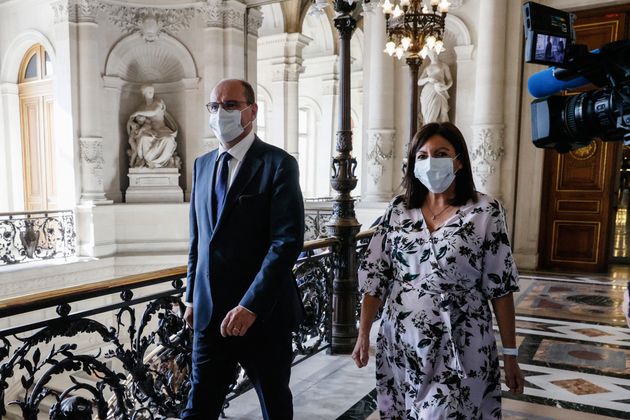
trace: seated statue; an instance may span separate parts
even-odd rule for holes
[[[448,89],[452,86],[453,82],[448,65],[438,60],[438,54],[434,51],[430,49],[428,56],[431,62],[424,69],[417,85],[424,86],[420,96],[421,112],[423,123],[426,124],[433,122],[449,122],[448,112],[449,110],[448,100],[449,98]]]
[[[175,121],[166,111],[166,107],[162,99],[154,98],[154,87],[146,84],[141,90],[146,102],[139,109],[130,115],[127,124],[128,139],[130,147],[128,151],[130,167],[135,168],[180,168],[181,160],[176,151],[177,144],[175,139],[178,132],[178,127]]]

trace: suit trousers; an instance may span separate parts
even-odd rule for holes
[[[211,321],[209,327],[203,331],[194,331],[193,342],[191,388],[187,405],[180,415],[183,420],[214,420],[219,418],[230,386],[236,380],[237,362],[241,365],[255,388],[260,402],[264,420],[289,420],[293,418],[293,409],[292,396],[289,386],[292,357],[292,336],[290,328],[257,320],[243,337],[221,337],[220,332],[220,322]]]

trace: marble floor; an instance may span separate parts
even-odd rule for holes
[[[624,290],[630,277],[630,266],[616,266],[608,275],[532,273],[521,273],[521,291],[515,295],[517,318],[517,341],[519,348],[519,362],[527,380],[524,395],[517,397],[504,392],[503,407],[504,419],[548,420],[553,419],[592,420],[618,418],[630,419],[630,332],[621,309]],[[292,383],[296,420],[336,420],[379,419],[375,408],[374,371],[373,359],[366,368],[357,369],[348,356],[331,356],[322,352],[297,364],[292,371]],[[228,419],[262,419],[255,392],[250,391],[232,401],[225,414]]]

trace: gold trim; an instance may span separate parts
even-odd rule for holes
[[[558,161],[556,173],[556,184],[554,187],[554,193],[579,193],[592,192],[603,193],[605,181],[604,182],[608,150],[610,145],[606,142],[600,140],[596,140],[602,142],[602,167],[600,171],[601,178],[602,182],[600,189],[587,190],[583,189],[579,190],[571,189],[564,189],[560,190],[558,187],[560,183],[561,166],[561,158],[565,155],[558,154]]]
[[[592,23],[588,24],[574,25],[574,29],[577,33],[581,29],[585,29],[598,27],[613,26],[614,28],[613,36],[611,38],[609,42],[612,42],[618,39],[619,31],[619,20],[608,20],[610,21],[605,21]]]
[[[557,262],[561,262],[581,264],[590,264],[597,265],[599,260],[600,230],[601,232],[601,222],[583,222],[568,220],[554,220],[552,228],[552,246],[550,258],[550,261]],[[595,258],[594,261],[590,260],[577,260],[557,259],[553,257],[556,255],[557,250],[556,231],[556,227],[558,223],[572,224],[577,225],[579,224],[584,225],[594,225],[596,229]]]
[[[577,160],[582,161],[587,160],[593,157],[597,152],[598,147],[596,141],[592,141],[588,145],[581,148],[576,149],[569,152],[572,157]]]
[[[583,214],[581,213],[592,214],[599,214],[601,211],[601,201],[597,200],[580,200],[564,199],[556,200],[556,207],[555,211],[559,213],[578,213]],[[566,210],[560,210],[560,202],[589,203],[597,203],[597,211],[588,211]]]

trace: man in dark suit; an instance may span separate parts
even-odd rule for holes
[[[292,396],[289,387],[292,352],[291,332],[301,320],[304,311],[291,270],[303,245],[304,213],[297,161],[283,150],[263,142],[255,136],[251,128],[257,112],[253,88],[249,83],[239,80],[223,80],[214,88],[208,106],[211,127],[220,141],[219,148],[198,158],[193,168],[193,186],[190,203],[190,245],[185,302],[187,306],[184,318],[194,328],[192,385],[187,406],[182,412],[182,419],[217,419],[222,409],[229,386],[234,381],[237,362],[241,364],[255,387],[260,401],[264,418],[285,420],[293,418]]]

